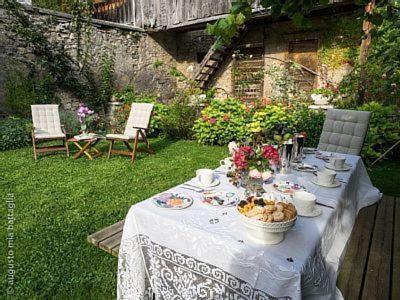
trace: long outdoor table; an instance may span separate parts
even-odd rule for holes
[[[382,194],[372,185],[362,160],[358,156],[346,155],[346,162],[352,166],[349,172],[338,172],[338,177],[344,182],[339,188],[324,188],[311,183],[312,174],[292,171],[289,175],[277,176],[276,180],[282,179],[295,181],[303,185],[317,196],[317,201],[327,206],[321,206],[323,214],[314,218],[298,217],[294,227],[286,233],[284,241],[277,245],[261,245],[249,239],[235,207],[221,208],[211,207],[201,202],[202,194],[178,186],[168,190],[191,195],[194,200],[193,205],[183,210],[169,210],[156,207],[149,199],[132,206],[126,218],[119,252],[118,275],[118,299],[125,299],[173,299],[257,299],[323,299],[340,298],[341,294],[336,287],[336,280],[346,245],[359,210],[378,201]],[[224,173],[216,172],[221,182],[215,189],[234,190],[243,195],[244,189],[232,186]],[[304,161],[323,167],[325,162],[310,155]],[[265,186],[267,192],[274,192],[274,187],[270,184]]]

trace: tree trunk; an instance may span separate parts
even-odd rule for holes
[[[360,81],[358,89],[357,102],[360,105],[364,103],[365,95],[366,84],[367,82],[366,77],[365,64],[368,57],[368,53],[371,42],[371,30],[373,25],[372,22],[367,19],[363,20],[363,28],[364,36],[360,48]],[[365,7],[365,16],[366,18],[371,15],[373,10],[375,6],[375,0],[371,0]]]

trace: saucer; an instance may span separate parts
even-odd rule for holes
[[[343,168],[335,168],[335,166],[330,163],[326,163],[325,166],[328,170],[329,169],[337,171],[348,171],[352,168],[351,167],[350,165],[345,163]]]
[[[307,214],[303,214],[298,211],[298,215],[304,217],[316,217],[321,215],[323,211],[322,212],[322,208],[321,208],[316,205],[314,208],[314,209],[311,213]]]
[[[337,179],[336,178],[333,184],[323,184],[317,181],[317,177],[315,177],[311,179],[311,182],[319,186],[330,188],[333,188],[341,186],[341,184],[339,180]]]
[[[220,184],[220,180],[217,178],[215,178],[213,182],[209,185],[204,185],[199,182],[200,181],[194,180],[194,185],[201,188],[205,189],[207,188],[211,188],[216,186]]]
[[[155,196],[152,200],[153,204],[160,208],[170,209],[175,210],[183,209],[188,207],[193,204],[193,199],[189,196],[185,194],[174,193],[166,192]]]
[[[315,154],[318,150],[316,148],[304,147],[303,149],[303,153],[306,154]]]

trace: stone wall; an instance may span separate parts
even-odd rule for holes
[[[176,51],[175,40],[169,35],[154,38],[146,33],[142,29],[126,25],[97,20],[92,20],[93,25],[88,45],[89,62],[97,82],[101,81],[102,58],[106,56],[113,57],[115,71],[113,75],[113,80],[116,90],[121,89],[129,84],[135,84],[138,91],[149,91],[158,93],[161,98],[169,99],[176,86],[176,81],[167,76],[160,70],[154,70],[151,64],[158,60],[173,64]],[[4,10],[0,8],[0,112],[5,114],[4,99],[4,87],[9,75],[17,69],[28,73],[27,65],[29,65],[36,59],[30,48],[7,30],[9,19]],[[49,41],[63,48],[71,57],[76,58],[78,45],[76,35],[71,29],[71,15],[63,13],[27,6],[26,10],[34,24],[42,24],[46,22],[45,34]],[[71,92],[59,89],[56,94],[64,108],[68,110],[74,110],[82,99],[76,99]]]
[[[274,65],[283,65],[282,61],[289,60],[289,43],[293,41],[316,39],[320,41],[324,38],[324,34],[327,29],[326,26],[328,18],[331,20],[340,17],[337,15],[329,16],[317,16],[312,19],[313,25],[310,30],[296,28],[291,21],[267,22],[262,22],[250,24],[249,29],[241,44],[243,47],[247,45],[261,45],[264,49],[264,66],[265,70]],[[202,30],[195,30],[193,31],[177,33],[177,56],[178,68],[188,76],[192,76],[199,65],[196,55],[199,53],[207,52],[214,40]],[[219,97],[223,98],[229,95],[233,95],[232,74],[232,69],[234,65],[234,59],[228,58],[222,65],[212,80],[212,85],[217,88]],[[331,69],[318,60],[318,65],[316,71],[322,76],[317,76],[315,87],[320,87],[327,81],[339,83],[343,77],[352,70],[352,66],[345,62],[339,67]],[[273,88],[271,78],[265,75],[264,80],[263,97],[268,97],[271,93]],[[349,13],[345,13],[344,16],[349,16]],[[355,39],[354,44],[358,43]]]

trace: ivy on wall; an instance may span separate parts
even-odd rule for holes
[[[319,56],[322,64],[326,65],[330,69],[336,69],[347,63],[354,66],[358,59],[359,55],[359,42],[362,35],[361,25],[362,23],[361,15],[357,16],[352,15],[350,16],[345,16],[326,19],[326,27],[323,31],[319,47]]]
[[[71,29],[77,40],[77,47],[75,57],[65,51],[63,45],[59,45],[50,41],[47,36],[48,30],[48,26],[54,26],[54,18],[50,17],[43,22],[33,22],[22,6],[14,0],[4,0],[4,7],[6,12],[10,17],[10,22],[7,23],[8,30],[12,38],[16,36],[25,44],[25,47],[29,48],[35,56],[35,60],[28,62],[30,71],[32,77],[36,77],[45,72],[49,78],[53,81],[53,85],[48,85],[52,90],[45,91],[45,95],[53,95],[56,88],[60,88],[70,92],[76,97],[86,102],[94,108],[100,108],[105,101],[100,95],[98,83],[90,67],[91,60],[89,51],[90,43],[90,35],[92,26],[90,16],[90,10],[87,3],[83,4],[78,0],[68,0],[71,4],[75,3],[71,12],[73,13]],[[49,99],[49,102],[54,102],[54,99]]]

